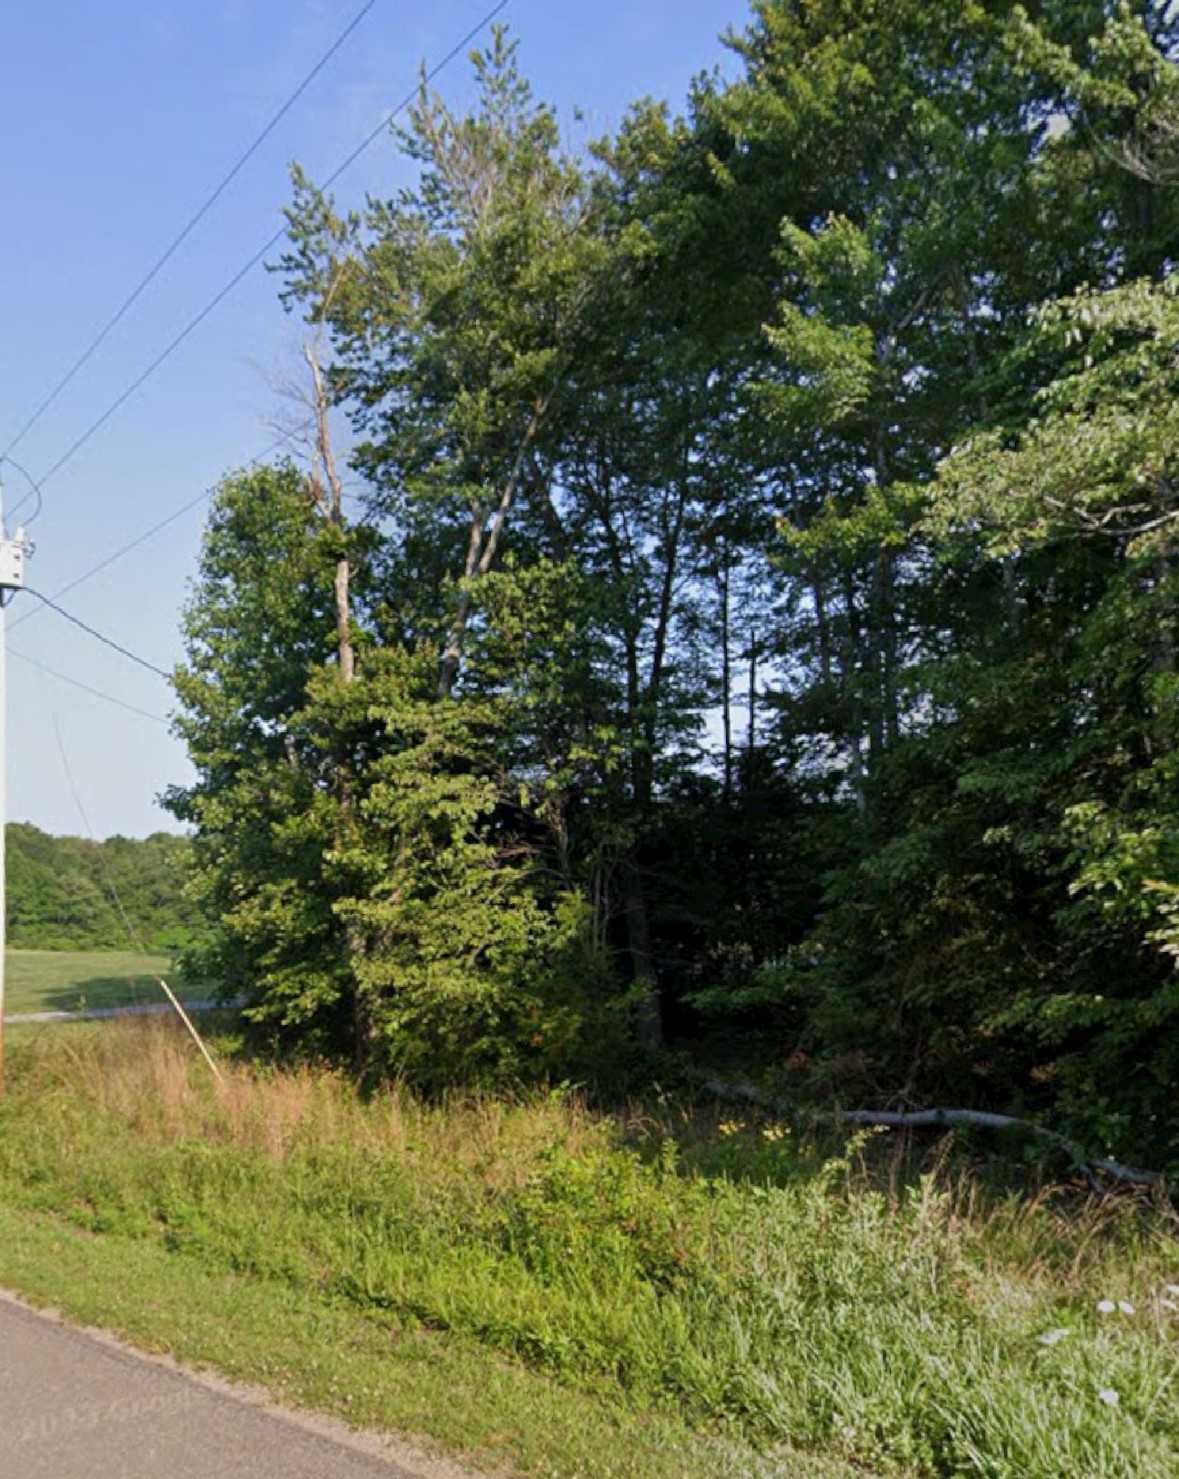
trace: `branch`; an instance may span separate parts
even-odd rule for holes
[[[838,1111],[826,1116],[839,1124],[896,1128],[929,1129],[964,1127],[1002,1130],[1019,1129],[1044,1140],[1062,1150],[1095,1191],[1102,1190],[1094,1172],[1100,1172],[1128,1185],[1160,1187],[1165,1179],[1160,1173],[1126,1166],[1116,1160],[1090,1157],[1079,1144],[1058,1132],[1021,1117],[985,1111],[955,1108],[931,1108],[912,1111],[858,1110]],[[710,1080],[706,1087],[719,1098],[743,1101],[789,1113],[795,1110],[783,1100],[769,1098],[749,1082],[726,1082]]]
[[[310,341],[303,344],[303,353],[311,375],[313,390],[313,408],[315,420],[315,441],[311,486],[312,495],[326,519],[338,525],[342,518],[342,486],[335,464],[330,435],[329,412],[330,403],[317,350]],[[319,475],[321,470],[327,486],[322,485]]]
[[[486,575],[491,568],[500,536],[523,475],[528,451],[537,433],[551,398],[546,395],[537,399],[508,477],[501,490],[497,504],[489,515],[476,504],[472,509],[472,520],[465,566],[465,576],[449,631],[439,675],[438,697],[449,697],[461,661],[463,642],[472,602],[471,582]]]

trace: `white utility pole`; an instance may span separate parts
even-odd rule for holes
[[[4,1084],[4,1018],[6,934],[6,881],[5,870],[7,806],[6,789],[7,748],[6,743],[6,609],[15,594],[24,584],[24,567],[28,543],[23,529],[18,528],[13,539],[8,538],[3,516],[3,490],[0,482],[0,1092]]]

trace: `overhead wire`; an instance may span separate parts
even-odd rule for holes
[[[29,593],[50,609],[128,659],[170,682],[170,675],[60,607],[58,601],[147,542],[211,497],[215,489],[205,490],[71,580],[51,597],[29,588]],[[42,484],[56,473],[154,371],[214,309],[285,233],[284,225],[248,263],[133,384],[50,469],[39,482],[7,453],[0,461],[9,460],[37,493],[40,512]],[[330,188],[412,102],[421,89],[448,67],[466,46],[506,8],[510,0],[499,0],[421,79],[417,87],[397,104],[325,180],[323,188]],[[53,677],[161,723],[168,722],[58,672],[22,653],[16,654]],[[290,442],[293,434],[286,431],[252,459],[253,466]],[[12,629],[36,614],[37,607],[11,620]]]
[[[37,424],[101,346],[213,207],[297,102],[349,39],[378,1],[368,0],[266,124],[137,284],[133,290],[15,434],[3,455],[7,458]]]
[[[214,489],[205,489],[163,519],[80,574],[54,593],[54,601],[70,593],[157,535],[212,496]],[[33,608],[14,618],[9,624],[10,630],[19,626],[36,615],[39,608]]]
[[[421,87],[436,79],[474,38],[506,8],[511,0],[499,0],[422,78],[420,83],[361,141],[324,182],[324,189],[330,188],[416,97]],[[137,389],[144,381],[216,307],[259,260],[279,241],[286,230],[285,225],[250,260],[225,289],[207,306],[134,383],[40,480],[42,484],[55,474]],[[84,571],[56,592],[55,599],[70,593],[151,539],[212,496],[214,489],[207,489],[132,540]],[[290,441],[290,433],[280,437],[252,459],[252,464],[257,464]],[[9,625],[14,628],[36,615],[36,608],[14,619]]]
[[[51,598],[30,587],[24,586],[25,592],[41,602],[61,617],[109,648],[143,668],[170,683],[171,675],[165,670],[134,652],[63,608]]]
[[[175,352],[286,235],[289,226],[284,223],[246,262],[205,306],[179,331],[145,368],[66,450],[41,478],[41,485],[46,484],[61,470]],[[414,101],[421,89],[435,79],[509,4],[511,0],[500,0],[430,69],[423,73],[418,83],[351,152],[323,182],[321,189],[329,189]]]
[[[50,700],[48,706],[63,770],[86,834],[95,847],[106,890],[116,910],[132,948],[142,955],[148,953],[143,939],[133,923],[122,899],[106,856],[91,825],[65,746],[55,707]],[[195,1043],[217,1081],[222,1082],[223,1076],[191,1018],[162,974],[154,974],[153,978],[160,987]]]
[[[210,499],[216,490],[211,486],[190,499],[167,516],[78,575],[54,593],[52,600],[59,600],[90,580],[150,540],[191,511]],[[284,432],[251,460],[248,466],[256,465],[290,442],[294,433]],[[12,619],[9,624],[10,631],[35,616],[41,608],[36,607]]]
[[[64,742],[56,709],[51,700],[46,699],[60,759],[67,783],[87,837],[99,847],[98,840],[87,813]],[[107,893],[118,914],[130,944],[141,954],[147,953],[143,942],[133,924],[100,850],[100,868]]]
[[[38,517],[42,509],[43,499],[41,485],[18,460],[12,457],[10,452],[0,455],[0,465],[7,462],[29,483],[29,489],[7,512],[7,517],[11,518],[32,497],[36,497],[36,507],[25,523],[30,523]]]
[[[18,649],[9,646],[8,654],[28,664],[43,674],[136,715],[149,720],[166,728],[170,728],[170,722],[162,716],[137,706],[60,671]]]

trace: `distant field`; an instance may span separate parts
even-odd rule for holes
[[[171,969],[172,962],[169,956],[119,952],[89,952],[10,950],[7,954],[5,1014],[41,1011],[66,1011],[84,1008],[135,1005],[163,1000],[162,993],[154,977]]]

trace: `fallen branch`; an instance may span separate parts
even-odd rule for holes
[[[931,1108],[913,1111],[861,1110],[840,1111],[826,1116],[841,1124],[906,1129],[930,1129],[964,1127],[1003,1130],[1021,1130],[1054,1145],[1065,1153],[1094,1190],[1102,1189],[1094,1172],[1100,1172],[1127,1185],[1158,1187],[1164,1183],[1161,1173],[1126,1166],[1116,1160],[1090,1157],[1079,1144],[1058,1132],[1021,1117],[985,1111],[951,1108]],[[794,1107],[781,1100],[769,1098],[749,1082],[709,1081],[707,1087],[720,1098],[745,1102],[786,1113],[795,1113]]]

